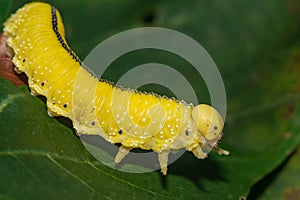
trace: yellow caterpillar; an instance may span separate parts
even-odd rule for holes
[[[71,119],[77,134],[99,135],[113,144],[120,143],[121,145],[114,161],[118,164],[134,147],[153,151],[158,153],[158,158],[162,174],[167,175],[168,154],[172,150],[184,148],[188,151],[192,151],[197,158],[202,159],[207,158],[207,150],[214,148],[221,154],[228,154],[229,152],[216,147],[222,135],[223,120],[219,113],[212,107],[204,104],[194,106],[178,100],[160,96],[155,94],[150,94],[122,88],[99,78],[87,68],[70,48],[66,42],[64,28],[60,14],[53,6],[45,3],[34,2],[28,4],[21,8],[6,21],[4,29],[8,45],[13,51],[13,60],[17,72],[24,72],[28,77],[28,83],[32,93],[36,95],[44,95],[47,99],[48,113],[52,116],[63,116]]]

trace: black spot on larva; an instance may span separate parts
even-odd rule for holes
[[[188,136],[189,136],[189,131],[187,130],[185,130],[185,135]]]
[[[217,130],[219,128],[216,126],[214,126],[214,130]]]
[[[22,62],[25,63],[26,59],[23,59]]]
[[[93,126],[95,126],[96,122],[94,121],[90,124]]]
[[[41,84],[42,88],[45,84],[43,81]]]
[[[63,44],[61,40],[62,45],[66,50],[67,48],[67,46],[64,42]]]
[[[121,129],[117,132],[120,134],[122,134],[122,130]]]
[[[67,104],[65,104],[64,103],[63,108],[67,108]]]

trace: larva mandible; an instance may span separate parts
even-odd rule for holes
[[[202,159],[207,158],[207,150],[214,148],[220,154],[228,154],[229,152],[216,147],[222,135],[223,120],[219,113],[209,105],[201,104],[194,106],[178,100],[160,96],[155,94],[144,93],[133,90],[122,88],[99,78],[90,71],[70,48],[66,42],[64,28],[60,14],[53,6],[45,3],[35,2],[24,5],[4,23],[4,32],[7,38],[8,46],[14,51],[13,60],[17,72],[24,72],[28,78],[28,83],[32,94],[46,96],[48,113],[53,116],[63,116],[71,119],[77,134],[99,135],[113,144],[120,143],[121,145],[114,161],[118,163],[134,148],[140,148],[146,150],[152,150],[158,153],[158,158],[162,173],[166,175],[167,171],[168,155],[171,150],[184,148],[188,151],[192,151],[197,158]]]

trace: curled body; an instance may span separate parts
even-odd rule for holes
[[[223,120],[219,113],[209,105],[201,104],[194,106],[185,102],[172,98],[163,97],[153,93],[146,93],[121,87],[98,77],[86,67],[68,45],[65,38],[65,32],[60,13],[52,6],[47,3],[28,3],[21,8],[6,21],[4,29],[8,45],[13,51],[12,59],[16,67],[17,72],[24,72],[28,78],[28,83],[32,94],[46,96],[48,112],[51,116],[63,116],[71,119],[77,134],[99,135],[109,142],[122,144],[115,158],[117,164],[128,154],[131,149],[136,148],[157,152],[162,173],[167,174],[168,155],[170,151],[183,148],[194,153],[197,158],[203,159],[207,157],[207,153],[214,147],[221,154],[229,154],[224,150],[215,147],[222,136]]]

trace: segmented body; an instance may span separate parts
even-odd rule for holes
[[[30,3],[21,8],[6,21],[4,31],[8,39],[7,43],[14,51],[13,61],[19,71],[24,72],[28,77],[28,83],[32,93],[47,97],[47,109],[52,115],[63,116],[71,119],[78,134],[92,134],[101,136],[111,143],[122,143],[121,149],[116,158],[116,162],[120,162],[132,148],[139,148],[158,152],[162,171],[166,173],[167,156],[170,150],[184,148],[190,151],[201,148],[207,144],[204,136],[199,134],[198,125],[192,118],[193,105],[180,101],[153,94],[143,93],[128,89],[124,89],[99,78],[88,69],[66,43],[64,28],[60,14],[53,6],[43,3]],[[198,150],[202,156],[196,156],[201,158],[206,156]],[[211,144],[215,145],[215,141]]]

